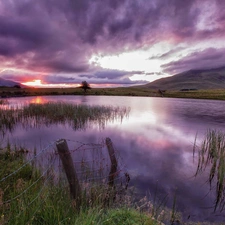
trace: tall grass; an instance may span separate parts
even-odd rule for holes
[[[205,138],[199,150],[198,148],[198,164],[196,172],[196,176],[205,170],[208,165],[210,168],[209,170],[208,181],[211,189],[212,188],[215,180],[216,184],[216,196],[214,210],[218,209],[219,207],[221,211],[224,209],[225,205],[225,133],[215,130],[208,130],[206,134]],[[197,147],[198,146],[194,145],[194,154],[195,152]]]
[[[27,105],[22,108],[14,107],[16,108],[0,108],[0,131],[5,132],[8,130],[11,131],[19,124],[25,127],[29,126],[34,127],[46,125],[46,126],[59,123],[66,124],[70,124],[75,130],[80,129],[84,129],[91,124],[96,124],[103,129],[108,120],[109,121],[117,120],[121,120],[129,114],[129,109],[125,108],[114,107],[98,106],[76,105],[67,103],[59,102],[50,102],[43,104],[31,104]]]

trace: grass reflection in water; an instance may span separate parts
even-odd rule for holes
[[[117,120],[121,120],[129,114],[129,109],[126,108],[106,106],[98,106],[78,105],[61,102],[50,102],[42,104],[30,104],[23,107],[17,107],[9,108],[5,107],[0,108],[0,130],[3,134],[7,131],[12,131],[15,127],[15,126],[20,124],[24,127],[36,127],[45,125],[48,126],[52,124],[68,124],[72,126],[74,130],[80,129],[84,129],[91,124],[97,124],[100,128],[104,128],[107,122]]]

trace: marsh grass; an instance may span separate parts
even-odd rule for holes
[[[215,130],[208,130],[205,137],[204,141],[203,141],[201,146],[198,150],[198,163],[196,172],[195,176],[196,176],[205,170],[209,165],[210,169],[209,170],[208,181],[211,189],[213,188],[214,180],[216,184],[215,186],[216,192],[216,197],[214,209],[215,212],[218,207],[221,211],[224,209],[225,205],[225,133]],[[193,152],[195,153],[197,147],[195,143]]]
[[[98,106],[76,105],[67,103],[59,102],[49,102],[44,104],[30,104],[20,108],[19,107],[0,109],[0,130],[3,134],[7,131],[12,131],[16,126],[20,124],[24,127],[38,127],[43,125],[48,126],[52,124],[68,124],[72,126],[75,130],[87,128],[91,124],[97,124],[100,128],[104,128],[107,122],[115,120],[121,120],[129,114],[129,109],[125,108],[114,107]]]

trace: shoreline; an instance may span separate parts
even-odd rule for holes
[[[6,99],[12,97],[17,97],[40,96],[44,96],[53,95],[51,96],[60,95],[85,95],[90,96],[88,95],[99,96],[119,96],[152,97],[156,97],[179,98],[202,99],[221,100],[225,100],[225,89],[221,89],[199,90],[189,90],[185,91],[167,90],[162,91],[158,90],[151,89],[138,87],[129,87],[107,88],[93,88],[85,92],[80,88],[20,88],[22,89],[6,87],[0,87],[0,99]]]

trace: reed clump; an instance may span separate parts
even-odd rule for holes
[[[197,148],[196,143],[194,146],[194,154],[196,150],[197,149],[198,151],[198,163],[196,172],[195,176],[196,176],[205,170],[209,165],[209,171],[208,180],[210,187],[210,189],[213,188],[215,181],[216,197],[215,201],[214,212],[219,207],[221,211],[224,209],[225,205],[225,133],[215,130],[208,130],[200,148]]]
[[[99,127],[104,128],[107,121],[120,120],[129,115],[129,109],[125,108],[100,106],[96,106],[78,105],[60,102],[49,102],[44,104],[30,104],[23,107],[4,108],[0,108],[0,130],[3,134],[7,131],[12,131],[15,127],[15,126],[20,124],[24,127],[36,127],[45,125],[46,126],[53,124],[68,124],[72,126],[74,130],[80,129],[84,129],[91,124],[97,124]]]

